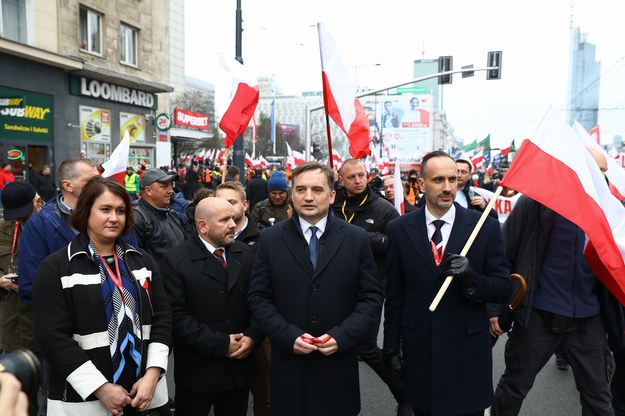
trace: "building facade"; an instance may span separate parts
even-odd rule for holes
[[[37,172],[43,164],[52,165],[54,170],[65,158],[82,155],[103,163],[127,130],[131,140],[130,163],[138,165],[141,161],[154,166],[156,155],[156,130],[152,122],[161,109],[160,100],[174,89],[167,84],[169,79],[169,24],[168,3],[164,0],[153,0],[149,2],[116,0],[91,0],[80,2],[76,0],[0,0],[2,23],[0,27],[0,99],[15,98],[0,103],[0,133],[0,160],[11,162],[15,175],[22,175],[26,162],[32,162]]]
[[[579,27],[571,27],[570,34],[570,49],[567,106],[567,121],[570,125],[576,120],[588,131],[598,124],[600,77],[601,62],[595,59],[596,53],[596,46],[588,42],[586,33],[581,33]]]

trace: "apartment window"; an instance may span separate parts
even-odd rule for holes
[[[135,28],[122,24],[120,26],[120,59],[121,63],[130,65],[137,66],[137,42],[138,32]]]
[[[23,43],[27,43],[27,13],[26,0],[0,0],[1,7],[0,11],[2,19],[1,18],[0,35],[8,39]]]
[[[80,49],[86,51],[97,54],[102,54],[102,16],[95,12],[85,8],[80,8]]]

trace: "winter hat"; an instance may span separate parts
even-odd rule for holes
[[[20,181],[7,184],[0,198],[4,208],[3,217],[6,220],[10,220],[28,217],[32,214],[34,206],[33,199],[35,198],[36,192],[35,188],[29,183]]]
[[[285,174],[280,171],[275,171],[270,177],[267,186],[269,191],[275,190],[284,191],[288,191],[288,185]]]

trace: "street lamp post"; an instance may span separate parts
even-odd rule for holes
[[[244,145],[244,140],[243,136],[238,136],[233,146],[232,164],[240,169],[241,173],[240,178],[240,182],[245,185],[246,176],[244,173],[245,166],[244,165],[245,158]],[[243,30],[242,25],[242,17],[241,0],[237,0],[235,31],[235,59],[243,65],[242,50],[242,34]]]

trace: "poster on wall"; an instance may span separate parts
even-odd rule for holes
[[[433,150],[433,123],[432,114],[433,108],[431,95],[390,95],[381,97],[377,96],[360,99],[369,118],[372,152],[386,156],[392,160],[397,158],[402,162],[417,162],[427,153]]]
[[[79,107],[80,117],[81,139],[87,141],[95,141],[110,142],[110,118],[111,114],[109,110],[80,105]]]
[[[131,143],[145,143],[145,116],[142,114],[136,114],[130,113],[120,112],[119,116],[120,122],[120,138],[123,138],[124,132],[128,130],[130,138]]]

